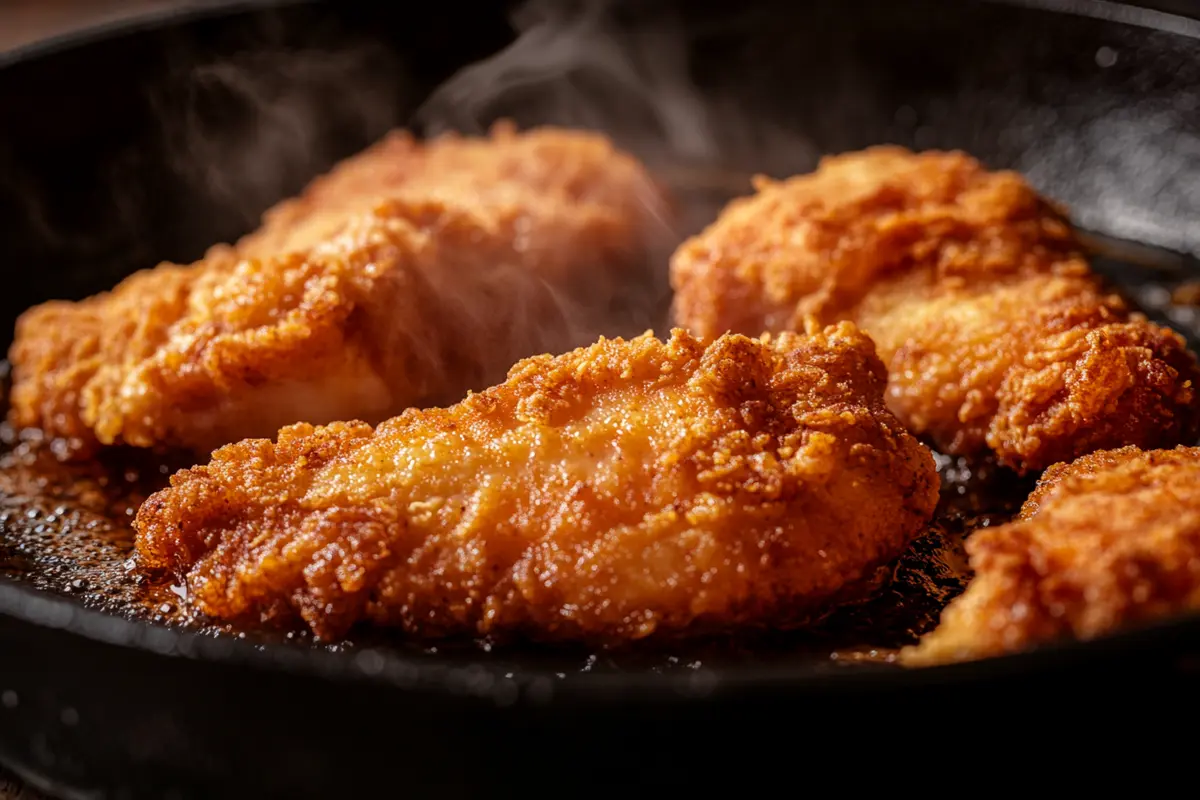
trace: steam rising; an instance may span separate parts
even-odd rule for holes
[[[778,151],[782,136],[763,125],[753,126],[718,99],[702,95],[689,76],[689,41],[680,20],[664,17],[637,25],[620,24],[618,4],[604,0],[577,3],[531,0],[514,13],[515,42],[495,55],[461,70],[430,95],[412,120],[418,132],[430,138],[449,132],[484,136],[496,120],[511,119],[521,130],[543,125],[598,130],[646,164],[672,199],[669,208],[655,187],[644,186],[637,211],[642,236],[634,272],[597,270],[588,253],[558,254],[557,261],[578,261],[576,269],[550,277],[518,264],[493,264],[489,274],[420,275],[424,305],[478,335],[477,352],[448,354],[428,339],[428,329],[413,316],[413,330],[402,338],[427,375],[427,389],[454,383],[451,370],[473,372],[470,389],[504,377],[496,364],[541,352],[559,352],[595,341],[600,335],[634,335],[649,328],[666,333],[670,295],[666,263],[677,242],[712,219],[731,194],[749,192],[748,172],[722,169],[730,152]],[[182,103],[183,113],[164,108],[171,162],[207,198],[236,215],[243,229],[254,227],[258,211],[278,197],[297,192],[308,177],[330,166],[337,143],[349,139],[364,144],[401,121],[394,117],[408,89],[401,70],[385,53],[364,46],[337,53],[263,50],[192,70],[184,95],[166,101]]]
[[[449,400],[498,381],[517,358],[589,344],[601,336],[633,336],[649,328],[664,336],[669,322],[668,258],[681,239],[713,219],[731,195],[750,192],[749,171],[731,166],[750,161],[766,172],[780,153],[791,163],[812,152],[806,144],[742,113],[735,101],[710,88],[700,91],[692,77],[690,36],[680,21],[662,16],[630,26],[614,2],[565,3],[531,0],[514,17],[517,39],[502,51],[457,73],[429,97],[412,122],[425,137],[452,131],[481,136],[499,119],[512,119],[520,130],[545,125],[601,131],[647,166],[659,186],[642,186],[627,212],[638,219],[630,271],[612,268],[577,240],[541,232],[542,246],[560,249],[539,264],[567,264],[566,269],[531,269],[525,258],[506,263],[413,266],[408,295],[399,299],[376,348],[404,356],[417,370],[405,378],[420,402]],[[386,50],[367,43],[335,52],[294,50],[264,42],[242,55],[195,67],[197,59],[181,52],[183,70],[156,99],[166,163],[190,188],[191,199],[178,200],[184,219],[197,218],[195,252],[157,252],[160,257],[183,261],[216,242],[198,240],[222,229],[231,239],[255,227],[262,209],[299,189],[350,151],[363,148],[396,124],[412,93],[405,72]]]
[[[629,22],[620,12],[653,5],[601,0],[574,2],[528,0],[512,18],[519,35],[512,45],[490,58],[462,70],[431,95],[415,116],[426,134],[452,130],[481,134],[494,119],[511,118],[522,126],[557,125],[602,131],[648,166],[675,191],[678,235],[690,234],[711,220],[730,197],[750,192],[749,175],[754,171],[783,176],[810,168],[819,151],[809,141],[742,107],[737,94],[742,87],[698,86],[691,61],[702,32],[688,27],[680,17],[664,11]],[[752,15],[735,12],[718,24],[753,23]]]
[[[691,37],[679,18],[664,16],[622,25],[620,4],[610,0],[570,3],[551,0],[529,0],[513,17],[517,40],[496,55],[461,70],[430,96],[414,117],[422,133],[433,136],[452,131],[482,136],[497,119],[512,119],[521,128],[549,125],[601,131],[647,166],[671,198],[670,212],[647,191],[643,211],[646,233],[641,279],[611,278],[606,283],[590,270],[581,270],[570,286],[538,285],[530,294],[552,292],[558,312],[540,317],[546,321],[532,351],[560,351],[594,341],[600,335],[633,335],[651,327],[662,336],[669,326],[670,291],[667,266],[670,253],[681,240],[712,220],[730,197],[750,192],[750,172],[735,165],[748,162],[770,170],[772,157],[783,155],[789,164],[810,157],[813,148],[759,119],[750,118],[731,100],[710,89],[702,92],[691,77]],[[506,276],[510,292],[532,280],[528,274]],[[563,337],[548,320],[560,320],[568,333]],[[479,317],[469,309],[459,309],[471,318]]]
[[[711,134],[705,105],[687,78],[686,43],[678,30],[654,26],[621,31],[614,19],[610,2],[567,3],[531,0],[512,17],[518,35],[514,43],[495,55],[461,70],[431,95],[414,117],[426,137],[452,132],[484,136],[495,121],[508,118],[522,129],[548,125],[601,131],[658,173],[659,187],[644,186],[636,214],[641,217],[642,243],[635,274],[593,269],[582,252],[575,256],[578,268],[558,280],[547,280],[528,270],[506,270],[496,283],[505,311],[517,323],[509,328],[509,354],[518,357],[540,352],[560,352],[595,341],[600,336],[631,336],[650,328],[663,335],[668,325],[670,296],[666,261],[685,231],[677,191],[673,207],[666,206],[656,188],[673,189],[661,168],[671,163],[715,161],[720,146]],[[484,332],[497,307],[476,308],[474,298],[498,295],[496,291],[461,291],[462,287],[446,286],[444,293],[456,306],[457,318],[470,320]],[[502,376],[480,376],[485,383]],[[573,254],[560,254],[567,263]]]
[[[640,148],[640,156],[651,163],[668,159],[714,160],[720,151],[708,119],[709,108],[689,81],[686,42],[678,24],[620,30],[612,15],[614,3],[600,0],[580,4],[533,0],[521,7],[512,20],[520,35],[512,45],[492,58],[463,69],[430,97],[416,117],[432,135],[449,129],[482,134],[489,121],[505,115],[524,125],[550,124],[603,130],[624,146]]]
[[[167,162],[206,202],[230,212],[245,230],[256,226],[261,209],[281,198],[296,193],[313,175],[324,171],[344,154],[346,142],[361,148],[400,122],[399,111],[411,89],[402,68],[391,55],[376,44],[359,43],[350,50],[288,49],[268,43],[250,52],[209,63],[187,61],[186,76],[170,84],[177,92],[153,98],[163,122]]]

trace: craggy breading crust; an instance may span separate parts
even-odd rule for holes
[[[206,614],[229,619],[300,615],[319,636],[334,639],[364,620],[422,637],[481,634],[612,641],[741,625],[794,625],[842,588],[900,553],[931,517],[940,485],[931,454],[884,407],[885,372],[869,339],[848,324],[757,339],[729,335],[707,344],[677,329],[666,344],[651,336],[608,340],[556,357],[534,357],[514,365],[507,381],[446,409],[410,410],[374,428],[360,422],[283,428],[277,440],[247,440],[218,449],[209,464],[176,473],[168,488],[147,499],[135,519],[141,564],[183,574],[193,603]]]
[[[558,352],[595,339],[584,310],[606,313],[606,303],[645,277],[648,252],[660,234],[663,201],[642,166],[597,134],[550,129],[519,133],[501,124],[486,138],[443,137],[423,145],[404,133],[396,133],[317,179],[300,195],[267,211],[262,227],[233,246],[218,246],[190,267],[166,264],[135,274],[107,293],[79,302],[49,302],[20,317],[11,354],[15,380],[11,396],[11,421],[71,440],[80,455],[101,444],[181,446],[202,452],[250,436],[271,436],[284,424],[358,418],[377,422],[411,405],[449,402],[501,379],[515,359],[542,352]]]
[[[1190,444],[1200,435],[1200,370],[1181,337],[1134,314],[1119,297],[1105,291],[1090,270],[1066,218],[1012,171],[990,172],[964,153],[913,153],[897,147],[878,147],[824,159],[815,173],[779,182],[759,180],[757,195],[732,202],[713,225],[678,248],[671,263],[675,320],[701,336],[795,329],[808,314],[825,321],[852,319],[875,340],[889,371],[888,405],[912,430],[951,454],[977,455],[991,449],[1001,463],[1026,473],[1099,449],[1135,444],[1148,448]]]
[[[1091,454],[1047,470],[1014,523],[973,533],[966,545],[975,576],[965,592],[945,609],[940,626],[903,654],[904,663],[916,666],[999,655],[1053,640],[1093,638],[1129,626],[1200,608],[1200,447],[1185,447],[1147,452],[1130,447]]]

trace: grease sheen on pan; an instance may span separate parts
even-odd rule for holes
[[[929,437],[940,450],[961,456],[993,453],[1002,464],[1026,473],[1096,450],[1130,444],[1153,448],[1193,442],[1200,431],[1200,370],[1179,334],[1149,322],[1104,288],[1092,273],[1066,217],[1011,171],[989,171],[969,156],[955,152],[913,153],[894,146],[825,158],[816,172],[780,182],[759,180],[757,195],[732,202],[712,225],[677,249],[671,265],[676,321],[701,335],[795,329],[808,314],[826,321],[852,319],[875,340],[889,371],[888,404],[914,432]]]
[[[173,475],[170,487],[148,498],[136,516],[137,546],[143,566],[173,570],[185,578],[189,596],[202,612],[225,619],[302,618],[320,637],[337,638],[359,621],[400,628],[418,638],[460,634],[613,641],[741,626],[800,624],[841,592],[899,554],[930,519],[940,485],[931,452],[913,438],[883,405],[886,374],[870,340],[848,324],[757,339],[732,334],[707,343],[677,329],[666,343],[648,334],[629,340],[605,340],[560,356],[533,357],[514,366],[507,381],[448,408],[408,411],[374,428],[362,422],[283,428],[276,441],[254,439],[222,447],[207,464]]]

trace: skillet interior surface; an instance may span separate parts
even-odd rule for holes
[[[435,7],[297,3],[153,25],[24,56],[0,69],[0,215],[11,221],[0,248],[9,279],[0,300],[4,336],[21,310],[52,297],[85,297],[162,258],[185,262],[249,229],[264,208],[396,124],[475,131],[497,118],[602,128],[667,178],[686,203],[681,236],[701,226],[757,172],[780,176],[812,169],[819,155],[890,141],[916,148],[963,148],[994,167],[1018,168],[1095,234],[1099,268],[1157,317],[1197,340],[1196,307],[1171,301],[1172,290],[1200,277],[1200,66],[1196,23],[1181,17],[1145,17],[1161,31],[1123,22],[996,3],[827,1],[803,4],[652,3],[617,5],[618,33],[570,13],[494,63],[485,80],[463,80],[425,101],[458,68],[502,49],[515,37],[502,4],[442,2]],[[1135,652],[1143,669],[1200,649],[1200,622],[1190,618],[1107,640],[957,667],[909,672],[870,661],[927,627],[964,578],[951,547],[934,537],[896,582],[932,591],[930,606],[898,604],[897,639],[858,649],[787,637],[630,655],[537,651],[482,653],[477,646],[438,651],[370,640],[313,649],[210,628],[180,633],[152,620],[177,624],[178,599],[167,586],[136,591],[118,570],[129,549],[120,519],[179,462],[131,455],[69,475],[46,461],[38,443],[5,430],[10,468],[0,472],[0,561],[10,580],[0,583],[1,757],[75,786],[191,792],[237,780],[258,760],[289,765],[238,787],[316,794],[349,763],[390,743],[345,722],[393,713],[411,719],[405,763],[457,790],[472,780],[447,766],[447,752],[525,731],[553,749],[556,729],[600,747],[616,727],[646,740],[720,710],[723,727],[793,703],[923,689],[1124,663]],[[946,494],[972,520],[1000,521],[1029,487],[1001,476],[981,482],[973,471]],[[872,623],[897,597],[888,589],[879,602],[850,610],[835,627]],[[235,723],[265,749],[252,758],[222,738]],[[606,35],[607,49],[581,47],[580,31]],[[582,707],[590,713],[586,734],[569,720]],[[489,767],[502,774],[506,757],[493,746]],[[658,721],[631,733],[629,720]]]

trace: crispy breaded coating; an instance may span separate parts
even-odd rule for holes
[[[1066,217],[1011,171],[990,172],[960,152],[913,153],[895,146],[825,158],[815,173],[779,182],[761,179],[756,195],[732,202],[713,225],[678,248],[671,264],[675,320],[700,335],[794,329],[810,314],[826,322],[852,319],[875,340],[889,371],[888,405],[906,425],[949,454],[975,456],[993,452],[1000,463],[1025,473],[1099,449],[1134,444],[1150,448],[1193,442],[1200,433],[1200,370],[1179,334],[1150,323],[1102,287],[1090,269]]]
[[[49,302],[21,316],[10,357],[15,371],[10,410],[15,424],[73,440],[81,453],[94,444],[166,445],[203,451],[246,437],[273,435],[283,424],[353,419],[378,422],[411,405],[449,402],[501,379],[517,358],[586,344],[614,304],[646,284],[648,259],[659,235],[663,199],[640,164],[595,134],[545,128],[522,134],[500,125],[489,138],[442,137],[424,145],[398,132],[316,180],[299,196],[268,211],[262,227],[233,246],[218,246],[190,267],[166,264],[131,276],[110,292],[79,302]]]
[[[904,663],[915,666],[1000,655],[1055,640],[1089,639],[1132,626],[1200,608],[1200,447],[1147,451],[1131,447],[1094,453],[1067,464],[1056,464],[1046,471],[1014,523],[974,533],[965,543],[975,575],[965,592],[946,608],[939,627],[901,655]]]
[[[338,638],[359,620],[399,628],[419,638],[461,634],[609,642],[741,625],[795,625],[875,567],[897,556],[932,516],[939,484],[931,452],[915,440],[883,406],[884,370],[868,337],[847,325],[757,340],[729,335],[707,344],[677,329],[665,344],[648,333],[632,340],[608,339],[557,357],[539,356],[514,365],[506,382],[445,409],[409,410],[373,429],[362,422],[283,428],[276,442],[252,439],[218,449],[208,464],[179,472],[142,506],[135,520],[141,564],[184,575],[191,600],[205,614],[228,619],[299,615],[321,638]]]

